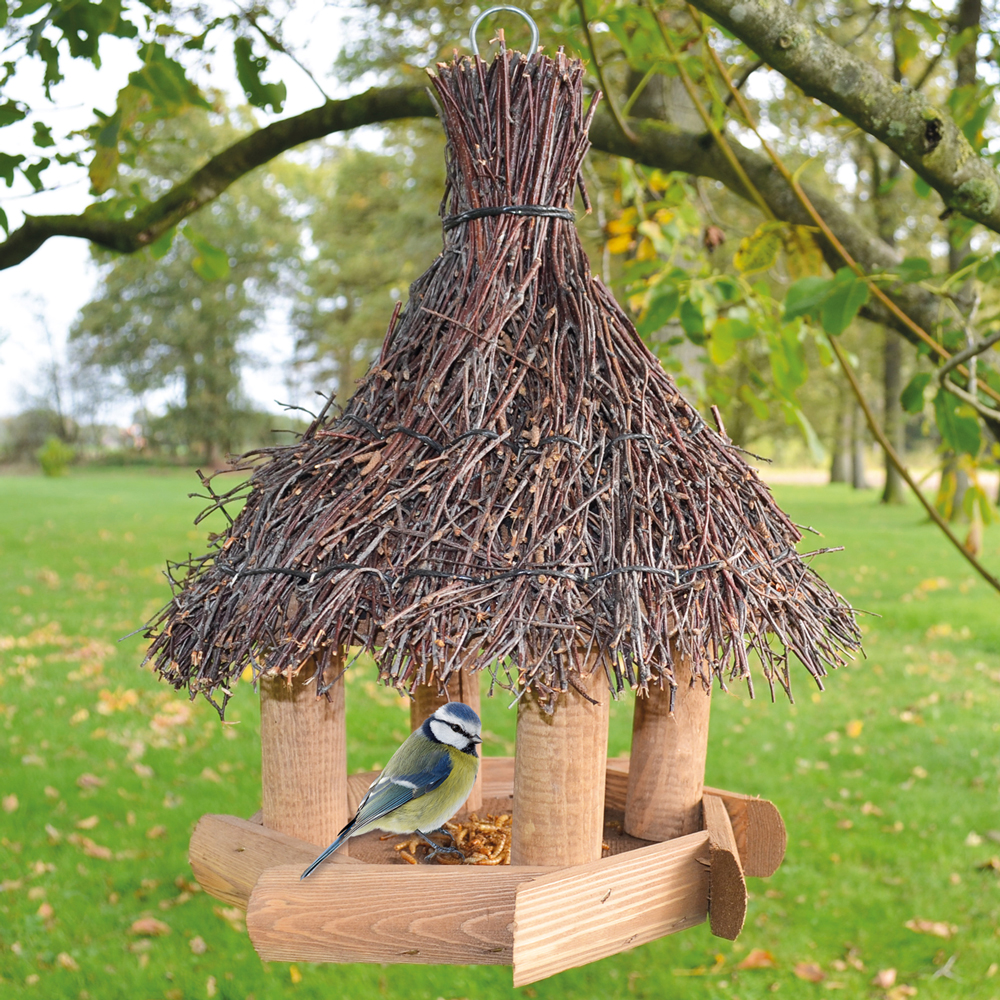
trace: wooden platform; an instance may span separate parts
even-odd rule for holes
[[[599,861],[565,868],[410,865],[377,833],[354,839],[304,882],[299,876],[321,847],[270,831],[258,820],[219,815],[204,815],[192,835],[189,856],[194,874],[207,893],[247,910],[247,925],[252,943],[263,960],[513,965],[514,986],[524,985],[695,925],[709,918],[712,933],[732,940],[740,933],[746,913],[745,876],[767,877],[779,867],[785,851],[785,826],[772,802],[706,787],[703,802],[704,830],[659,844],[630,838],[623,830],[628,759],[611,759],[607,767],[604,839],[607,849]],[[513,758],[483,758],[483,813],[510,811],[513,799]],[[350,777],[347,796],[352,813],[377,772]]]

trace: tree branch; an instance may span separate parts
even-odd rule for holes
[[[215,156],[188,178],[126,220],[102,217],[100,204],[92,206],[80,215],[26,216],[23,224],[0,245],[0,269],[12,267],[29,257],[49,238],[55,236],[79,237],[111,250],[129,254],[147,246],[172,227],[220,195],[236,180],[285,151],[306,142],[363,125],[410,117],[427,117],[435,114],[431,99],[422,87],[394,87],[372,90],[348,99],[332,101],[296,116],[276,122],[245,137]]]
[[[238,141],[128,221],[101,218],[93,208],[79,215],[29,217],[0,247],[0,269],[13,266],[27,258],[52,235],[81,237],[118,252],[131,253],[148,245],[173,226],[218,196],[241,176],[287,150],[308,141],[363,125],[405,118],[434,116],[436,110],[423,87],[397,87],[370,91],[345,100],[333,101],[297,116],[273,124]],[[599,110],[591,128],[591,141],[597,149],[668,171],[680,171],[717,180],[753,204],[756,200],[710,136],[693,134],[647,119],[630,119],[635,141],[624,136],[606,110]],[[901,256],[835,203],[809,191],[809,197],[843,244],[868,273],[893,270]],[[812,224],[794,193],[763,154],[745,148],[729,135],[728,146],[777,219],[801,225]],[[900,285],[889,293],[898,306],[925,329],[934,328],[940,313],[938,297],[916,285]],[[866,317],[893,327],[912,340],[912,332],[874,300],[862,310]],[[834,248],[818,239],[827,261],[835,271],[842,263]]]
[[[779,0],[691,0],[692,4],[732,33],[806,94],[821,101],[885,144],[941,195],[946,205],[1000,234],[1000,176],[972,147],[949,115],[932,104],[924,95],[893,82],[872,66],[842,48],[796,14],[795,8]]]
[[[680,171],[717,180],[753,205],[757,203],[710,136],[693,134],[650,120],[632,120],[631,125],[638,138],[635,143],[626,143],[607,116],[597,113],[589,135],[595,148],[668,171]],[[804,186],[810,200],[843,245],[867,273],[890,272],[901,263],[902,255],[874,234],[851,213]],[[776,218],[797,225],[812,226],[813,222],[790,187],[764,154],[747,149],[727,134],[728,145]],[[939,297],[916,284],[900,284],[886,291],[890,298],[921,327],[932,329],[939,323],[941,309]],[[865,317],[892,327],[917,346],[919,341],[910,329],[876,300],[871,299],[861,312]],[[844,265],[837,250],[818,233],[817,241],[829,266],[835,271]]]

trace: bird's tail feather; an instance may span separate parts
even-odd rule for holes
[[[350,835],[352,825],[350,823],[337,837],[334,842],[321,853],[306,869],[299,878],[304,879],[308,876],[327,858],[332,854],[347,840]]]

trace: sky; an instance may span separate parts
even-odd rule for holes
[[[82,240],[61,237],[50,239],[24,263],[0,272],[0,418],[20,411],[28,396],[41,390],[39,366],[64,357],[67,333],[79,309],[91,298],[99,275],[90,258],[89,245]],[[45,121],[55,121],[54,134],[65,134],[93,123],[93,107],[112,112],[118,91],[139,62],[129,42],[105,37],[101,42],[101,70],[83,60],[63,59],[64,81],[52,89],[53,104],[45,110]],[[340,97],[334,81],[323,78],[341,44],[344,8],[314,0],[295,3],[284,23],[285,37],[303,63]],[[50,168],[43,177],[55,189],[35,195],[20,175],[11,189],[0,185],[0,204],[6,212],[12,229],[21,223],[22,211],[35,215],[79,212],[90,202],[86,178],[79,168]],[[248,343],[249,351],[264,363],[243,373],[249,397],[262,408],[276,410],[275,397],[284,400],[288,393],[278,369],[291,352],[292,338],[280,310],[274,310],[267,327]],[[319,104],[323,99],[309,78],[287,58],[277,53],[266,80],[283,78],[289,94],[280,116],[257,113],[261,123],[299,113]],[[4,95],[38,108],[46,103],[41,84],[41,68],[25,62]],[[234,104],[243,101],[230,54],[219,50],[210,75],[198,81],[229,94]],[[12,152],[28,144],[32,118],[4,128],[5,149]],[[110,408],[103,418],[119,424],[130,423],[134,403],[129,401]],[[214,0],[209,5],[229,14],[233,7]],[[165,399],[149,399],[153,406]]]

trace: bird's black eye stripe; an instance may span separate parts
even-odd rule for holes
[[[460,733],[463,732],[462,727],[457,724],[451,723],[451,727],[456,733]]]

